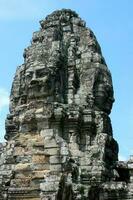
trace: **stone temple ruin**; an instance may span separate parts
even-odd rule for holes
[[[12,87],[10,98],[10,113],[7,117],[6,122],[6,132],[5,139],[8,141],[0,146],[0,200],[133,200],[133,158],[126,162],[118,161],[118,145],[113,136],[111,122],[109,115],[114,101],[112,81],[110,72],[102,55],[100,47],[93,32],[85,26],[85,22],[73,11],[64,9],[59,11],[55,11],[40,22],[41,26],[40,31],[33,33],[32,44],[24,50],[24,64],[17,68]]]

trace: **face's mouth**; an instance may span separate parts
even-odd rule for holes
[[[35,89],[35,91],[37,87],[38,89],[45,86],[44,82],[41,80],[31,80],[31,81],[28,86],[30,89]]]
[[[40,82],[36,80],[32,80],[30,83],[31,86],[38,85],[39,83]]]
[[[41,84],[37,81],[38,82],[33,82],[29,85],[28,90],[28,97],[31,98],[38,98],[43,97],[41,98],[48,96],[49,92],[49,91],[46,85]]]

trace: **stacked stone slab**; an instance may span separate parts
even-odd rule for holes
[[[41,26],[40,31],[33,33],[32,41],[30,46],[24,50],[24,64],[18,67],[15,76],[12,87],[10,98],[10,113],[7,117],[6,122],[6,133],[5,138],[7,142],[1,145],[0,152],[0,199],[17,200],[94,200],[129,200],[133,199],[133,171],[132,158],[129,163],[118,162],[118,146],[112,135],[112,130],[111,121],[109,115],[114,101],[112,81],[110,72],[101,53],[101,49],[92,31],[86,27],[85,22],[73,11],[64,9],[59,11],[55,11],[40,22]]]

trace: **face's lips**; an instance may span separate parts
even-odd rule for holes
[[[49,95],[49,91],[45,83],[44,85],[43,82],[38,81],[36,82],[33,81],[31,85],[30,83],[27,89],[28,89],[28,97],[31,98],[40,97],[43,96],[41,97],[48,96]]]
[[[38,85],[39,83],[39,81],[37,80],[32,80],[30,83],[30,85]]]

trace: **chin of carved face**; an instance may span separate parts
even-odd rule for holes
[[[109,85],[102,83],[100,83],[96,85],[94,93],[95,100],[95,104],[96,108],[107,113],[108,114],[110,114],[112,107],[112,105],[114,101],[113,94],[113,90],[111,85]]]
[[[110,114],[112,108],[113,100],[112,98],[108,97],[107,98],[104,96],[96,96],[95,99],[95,105],[98,109],[107,113],[108,114]]]
[[[105,109],[105,111],[109,114],[110,114],[114,100],[114,99],[109,97],[106,101],[105,106],[106,111]]]
[[[49,93],[46,87],[45,86],[35,85],[31,85],[28,89],[28,94],[29,98],[36,98],[48,96],[48,92]]]

